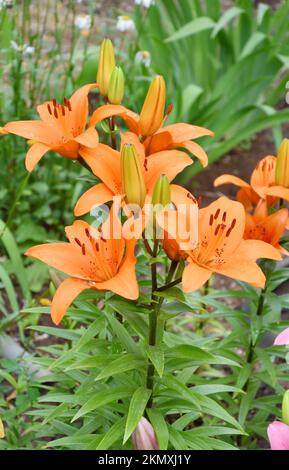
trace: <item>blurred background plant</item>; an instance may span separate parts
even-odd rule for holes
[[[60,101],[81,85],[95,81],[98,61],[98,46],[105,35],[113,39],[119,64],[126,73],[126,105],[139,112],[151,77],[160,72],[166,78],[168,103],[175,105],[169,119],[202,125],[215,131],[215,139],[203,142],[211,163],[238,149],[229,167],[236,173],[252,169],[256,158],[252,140],[259,131],[271,129],[260,136],[264,144],[259,151],[270,153],[280,141],[289,115],[285,100],[289,71],[288,19],[289,0],[265,2],[246,0],[160,0],[150,1],[116,0],[42,0],[2,0],[0,4],[0,125],[12,120],[35,118],[37,104],[54,97]],[[27,448],[44,446],[46,441],[66,436],[50,446],[61,448],[102,448],[121,445],[121,433],[123,405],[105,409],[106,417],[116,431],[103,441],[108,427],[100,420],[103,410],[77,421],[77,436],[69,420],[76,414],[73,408],[99,389],[89,371],[104,367],[100,360],[93,369],[93,359],[101,352],[106,365],[108,352],[112,363],[118,353],[123,353],[125,364],[130,364],[125,352],[129,343],[128,336],[117,323],[111,324],[108,319],[91,324],[96,314],[103,318],[102,306],[92,312],[90,303],[79,301],[73,315],[64,319],[64,329],[51,328],[48,316],[49,304],[57,279],[52,283],[47,268],[38,262],[26,266],[21,255],[27,247],[48,240],[63,239],[63,227],[72,222],[74,203],[87,186],[88,174],[75,163],[49,154],[29,178],[24,167],[24,158],[27,148],[23,140],[9,136],[0,139],[0,220],[0,358],[0,417],[4,422],[6,436],[0,448]],[[247,396],[240,391],[248,379],[248,368],[243,372],[243,359],[228,349],[243,348],[250,326],[243,318],[241,294],[238,290],[222,292],[214,291],[205,299],[183,299],[182,316],[173,299],[162,315],[170,319],[166,348],[167,360],[170,365],[180,330],[191,341],[205,349],[205,354],[200,353],[199,373],[194,375],[195,365],[188,371],[188,351],[178,351],[184,363],[177,387],[168,381],[167,388],[175,398],[184,394],[178,408],[184,412],[192,402],[182,386],[195,384],[204,395],[213,393],[206,382],[214,383],[217,404],[210,402],[210,406],[175,417],[175,404],[160,395],[160,406],[169,423],[157,430],[163,446],[201,448],[204,435],[216,449],[241,444],[253,448],[264,442],[266,422],[274,405],[274,414],[278,415],[278,404],[284,391],[276,379],[289,381],[283,351],[279,350],[280,362],[276,370],[268,365],[276,351],[258,352],[259,372]],[[281,310],[288,307],[286,298],[279,300],[271,290],[267,300],[267,329],[280,318]],[[254,407],[253,422],[246,429],[254,438],[248,443],[235,421],[218,408],[219,402],[234,416],[239,416],[242,427]],[[137,322],[131,314],[126,318],[129,334],[144,336],[145,314],[141,312]],[[201,168],[196,163],[181,176],[188,187],[196,186],[201,176],[191,179]],[[52,368],[51,385],[39,376],[31,378],[31,367]],[[131,384],[140,378],[143,371],[130,371],[112,384],[119,386],[127,379]],[[122,332],[120,342],[112,348],[105,339],[115,329]],[[217,338],[219,357],[213,367],[206,365],[206,352],[215,353]],[[59,406],[49,404],[44,409],[38,402],[39,394],[44,395],[42,401],[53,402],[52,397],[44,398],[48,389]],[[201,418],[207,426],[185,434],[191,424]],[[93,93],[90,98],[91,110],[99,104],[99,94]],[[89,394],[83,398],[74,395],[79,386],[78,396],[88,383]],[[231,297],[233,303],[228,306],[218,300],[220,296]],[[251,303],[256,303],[257,291],[247,290]],[[215,166],[210,166],[205,175],[216,177]],[[108,381],[119,368],[117,363],[106,376]],[[233,428],[218,429],[224,418]],[[232,366],[227,376],[222,365],[231,361]],[[258,396],[265,386],[270,398]],[[211,339],[200,337],[204,329],[211,334]],[[289,274],[285,272],[277,279],[286,280]],[[214,438],[229,433],[233,438]],[[75,363],[75,355],[85,363]],[[234,433],[241,432],[240,437],[235,440]],[[233,331],[243,331],[237,338]],[[119,304],[119,315],[125,314]],[[95,428],[96,416],[100,429]],[[214,421],[207,418],[212,412]],[[152,416],[156,423],[160,416]]]

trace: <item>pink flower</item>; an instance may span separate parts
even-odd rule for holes
[[[142,417],[133,433],[132,438],[133,446],[135,450],[159,450],[159,448],[154,430],[150,422],[146,418]]]
[[[289,344],[289,328],[287,328],[277,336],[274,342],[274,345],[284,345]]]
[[[272,450],[289,450],[289,426],[281,422],[275,421],[269,425],[267,431],[268,436]]]

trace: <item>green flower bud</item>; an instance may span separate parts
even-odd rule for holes
[[[144,204],[146,195],[146,187],[145,185],[143,171],[140,159],[135,147],[131,144],[124,144],[121,154],[121,163],[122,185],[122,189],[126,196],[126,202],[129,204],[133,204],[137,205],[142,208]]]
[[[275,178],[276,184],[284,187],[289,188],[289,141],[288,139],[284,139],[281,144],[278,151],[277,162],[276,167]]]
[[[282,408],[282,421],[289,426],[289,390],[287,390],[284,395],[283,397]]]
[[[97,75],[97,81],[101,95],[106,97],[108,93],[108,88],[111,76],[113,71],[115,67],[115,58],[113,45],[110,39],[104,39],[100,47],[98,68]]]
[[[115,67],[111,75],[110,82],[109,80],[108,94],[108,98],[109,102],[113,104],[118,105],[122,102],[124,94],[124,89],[125,81],[123,72],[121,68],[122,67]]]

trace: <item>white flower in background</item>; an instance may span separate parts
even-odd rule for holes
[[[0,0],[0,11],[3,7],[7,7],[8,8],[13,6],[13,0]]]
[[[118,16],[116,28],[120,31],[122,32],[129,31],[134,31],[135,29],[135,24],[133,20],[130,16]]]
[[[149,67],[151,63],[151,56],[149,52],[144,50],[140,51],[138,51],[135,56],[135,61],[138,63],[142,64],[147,67]]]
[[[80,14],[76,16],[75,21],[75,26],[81,30],[83,30],[87,31],[90,29],[91,25],[91,16],[86,14]]]
[[[35,51],[35,48],[32,46],[30,46],[27,44],[20,45],[15,42],[17,41],[11,40],[10,44],[12,49],[16,51],[17,52],[21,53],[24,55],[33,55]]]
[[[149,7],[155,4],[155,0],[135,0],[135,4],[140,5],[146,8],[150,8]]]

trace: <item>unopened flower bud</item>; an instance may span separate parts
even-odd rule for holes
[[[5,432],[3,423],[0,417],[0,439],[4,438],[5,436]]]
[[[288,139],[284,139],[281,144],[278,151],[277,162],[276,167],[275,178],[276,184],[284,187],[289,188],[289,141]]]
[[[132,435],[133,446],[135,450],[159,450],[159,446],[157,440],[154,430],[150,422],[146,418],[142,417]]]
[[[115,67],[111,75],[110,82],[109,80],[108,95],[108,99],[110,103],[117,105],[121,103],[123,99],[124,93],[124,89],[125,81],[123,72],[121,68],[122,67]]]
[[[151,83],[142,108],[140,115],[140,130],[141,134],[145,137],[154,134],[161,126],[164,118],[164,114],[166,97],[166,91],[165,82],[163,76],[157,75]]]
[[[283,397],[282,408],[282,421],[289,426],[289,390],[287,390],[284,395]]]
[[[97,81],[99,88],[99,90],[102,96],[107,96],[108,92],[108,88],[111,76],[113,71],[115,67],[115,58],[113,45],[110,39],[104,39],[100,47],[99,59],[97,75]]]
[[[171,202],[171,195],[170,184],[168,179],[166,175],[160,175],[154,187],[152,198],[152,203],[155,207],[155,205],[160,205],[164,207],[170,204]]]
[[[121,154],[121,163],[122,185],[122,189],[126,196],[126,202],[129,204],[133,204],[137,205],[142,208],[144,204],[146,195],[146,188],[144,180],[143,171],[140,159],[135,147],[131,144],[124,144]]]

